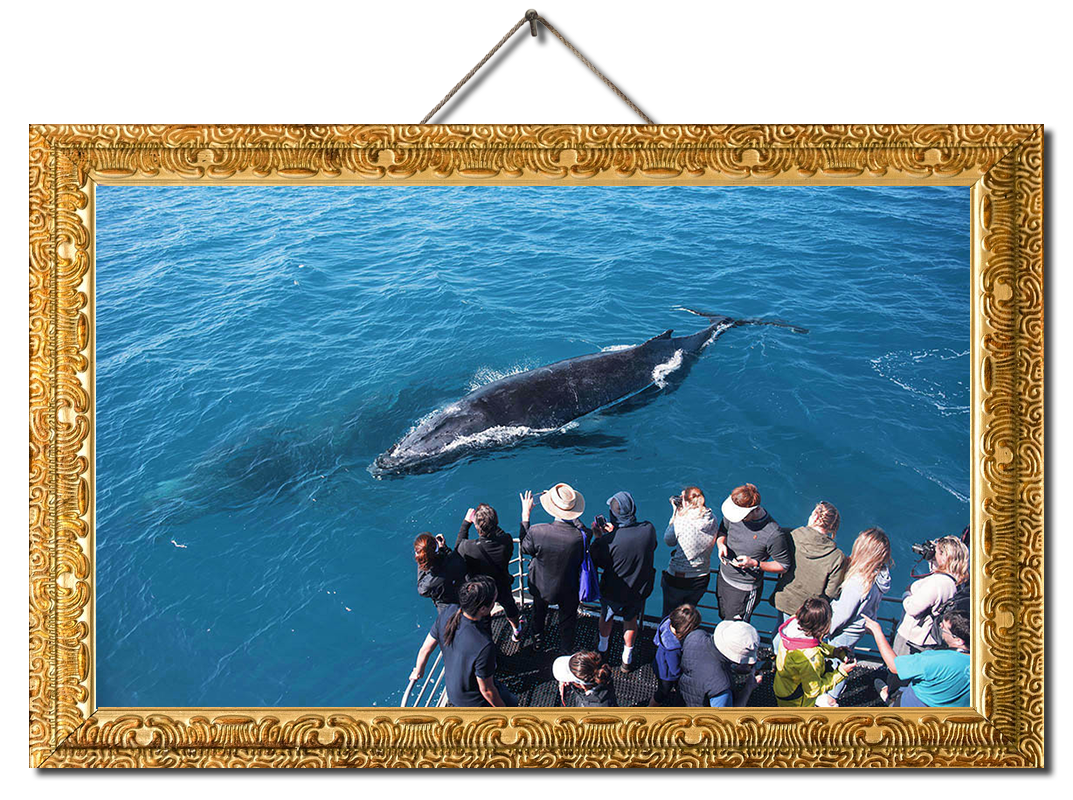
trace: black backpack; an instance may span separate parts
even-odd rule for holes
[[[947,600],[936,605],[932,611],[932,617],[933,635],[941,647],[943,640],[941,634],[940,625],[944,615],[950,611],[961,614],[971,622],[971,602],[969,582],[967,581],[957,585],[954,595]]]

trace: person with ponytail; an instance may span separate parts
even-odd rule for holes
[[[701,489],[695,486],[688,486],[677,496],[670,498],[672,514],[664,534],[664,543],[673,548],[667,569],[662,573],[661,582],[663,605],[662,613],[665,618],[677,607],[684,604],[696,606],[702,599],[710,582],[710,559],[715,546],[718,527],[711,510],[706,505],[705,497]]]
[[[617,707],[617,701],[612,680],[612,671],[598,652],[586,651],[556,658],[552,667],[553,676],[559,683],[560,696],[563,706],[567,706],[566,690],[569,686],[575,691],[576,705],[582,707]]]
[[[458,603],[458,589],[466,578],[467,570],[465,559],[446,545],[442,536],[433,537],[429,532],[418,534],[414,541],[414,556],[418,567],[417,582],[417,591],[420,596],[432,599],[438,612],[449,605]]]
[[[495,680],[497,650],[487,623],[497,596],[495,583],[490,577],[481,575],[468,581],[459,590],[459,605],[450,605],[443,609],[419,651],[416,664],[409,679],[416,681],[423,677],[425,668],[432,653],[438,645],[443,651],[444,682],[450,705],[460,707],[517,706],[517,698]]]

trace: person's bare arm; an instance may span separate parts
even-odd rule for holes
[[[481,693],[491,706],[498,707],[504,707],[505,705],[500,695],[497,687],[493,678],[482,678],[478,676],[476,679]]]
[[[410,680],[418,680],[424,675],[424,671],[431,653],[434,651],[438,644],[437,640],[430,634],[428,634],[419,651],[415,667],[410,676]]]
[[[894,652],[882,630],[881,625],[875,620],[869,617],[861,615],[866,628],[873,636],[876,642],[884,663],[888,669],[892,674],[897,675],[896,661],[896,657]]]

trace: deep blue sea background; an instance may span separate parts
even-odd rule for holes
[[[837,505],[844,519],[838,540],[847,553],[858,530],[880,524],[896,545],[895,591],[907,584],[913,542],[962,530],[969,514],[969,192],[965,188],[627,187],[103,188],[97,192],[96,354],[98,701],[109,706],[396,706],[434,609],[415,593],[411,539],[425,529],[453,539],[465,510],[483,500],[497,507],[504,529],[516,532],[519,491],[567,481],[586,494],[589,520],[615,490],[628,489],[661,532],[669,509],[667,496],[692,483],[704,488],[713,507],[739,482],[757,483],[765,505],[782,525],[799,526],[821,498]],[[436,472],[378,481],[367,467],[419,418],[501,375],[574,356],[642,341],[673,326],[679,334],[699,330],[706,321],[674,309],[682,304],[740,317],[779,317],[811,329],[804,337],[778,328],[734,328],[708,349],[678,388],[633,411],[585,418],[573,429],[460,461]],[[665,566],[670,550],[661,544],[656,565]]]

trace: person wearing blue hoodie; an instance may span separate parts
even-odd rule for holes
[[[851,649],[866,632],[866,618],[876,618],[882,597],[889,591],[891,583],[889,568],[892,564],[889,538],[881,528],[875,527],[862,531],[854,542],[845,579],[842,584],[839,596],[832,603],[832,614],[830,644],[837,648]],[[825,697],[818,701],[817,705],[837,705],[837,699],[844,688],[845,683],[839,683],[826,693]]]
[[[662,620],[654,637],[657,646],[654,667],[658,683],[657,690],[649,706],[666,706],[676,704],[677,686],[681,674],[682,642],[691,633],[699,628],[702,617],[695,607],[689,604],[683,604],[672,611],[670,615]]]

